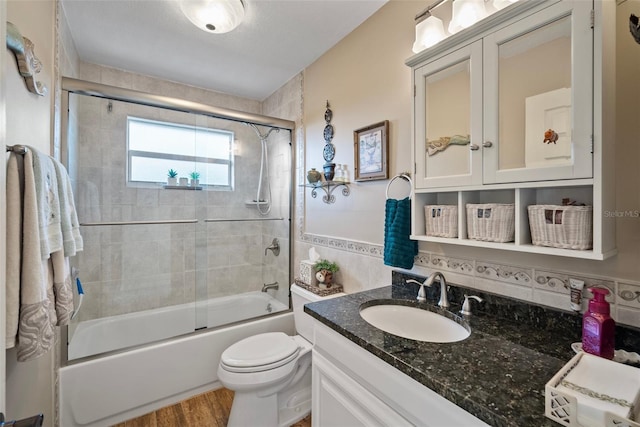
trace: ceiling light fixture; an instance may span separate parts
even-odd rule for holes
[[[415,30],[415,41],[412,48],[413,52],[417,53],[436,44],[446,37],[442,20],[432,15],[430,12],[446,0],[438,0],[429,6],[418,14],[415,18],[416,25]]]
[[[243,20],[245,13],[245,8],[242,0],[184,0],[180,1],[180,9],[190,21],[199,28],[207,32],[219,34],[229,32],[236,28]]]
[[[453,0],[452,9],[452,18],[448,28],[449,33],[454,34],[461,30],[469,27],[487,16],[487,12],[484,4],[484,0]]]

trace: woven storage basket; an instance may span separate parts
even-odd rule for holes
[[[528,206],[528,213],[533,245],[570,249],[585,250],[592,248],[593,223],[593,211],[592,206],[534,205]]]
[[[468,239],[496,242],[510,242],[514,240],[515,228],[515,208],[514,204],[504,204],[491,203],[487,204],[466,204],[467,218]]]
[[[458,236],[458,216],[457,205],[425,205],[426,235],[428,236],[447,237],[454,238]]]

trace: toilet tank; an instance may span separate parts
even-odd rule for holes
[[[338,297],[346,294],[343,293],[338,293],[323,297],[306,290],[292,283],[291,287],[292,301],[296,333],[302,336],[310,342],[314,343],[313,326],[313,319],[311,316],[304,312],[304,305],[308,303]]]

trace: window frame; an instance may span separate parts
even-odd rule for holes
[[[228,185],[224,185],[206,184],[200,183],[201,187],[208,189],[222,191],[233,191],[234,155],[233,147],[235,138],[235,133],[229,130],[210,128],[201,126],[187,125],[179,123],[161,120],[149,119],[137,116],[127,115],[126,124],[126,184],[129,186],[141,187],[148,186],[164,185],[164,181],[137,181],[132,179],[132,157],[186,161],[196,163],[221,164],[227,166],[227,171]],[[193,155],[173,154],[130,149],[130,123],[132,122],[156,124],[160,126],[187,129],[190,131],[201,132],[206,132],[227,135],[229,140],[229,156],[227,160]]]

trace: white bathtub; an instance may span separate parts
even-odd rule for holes
[[[68,348],[68,361],[80,358],[158,341],[190,333],[201,327],[216,327],[258,317],[272,313],[289,310],[287,306],[265,292],[251,292],[242,294],[212,299],[196,303],[190,303],[80,322],[73,330]]]
[[[210,331],[205,331],[127,351],[77,363],[60,369],[59,377],[60,425],[65,427],[88,426],[109,426],[141,415],[197,394],[220,387],[216,372],[221,354],[229,345],[245,337],[264,332],[282,331],[288,334],[294,334],[293,313],[287,312]],[[142,312],[88,322],[85,328],[78,326],[73,336],[72,345],[74,354],[94,354],[127,345],[138,345],[140,340],[129,339],[132,331],[153,336],[153,341],[163,339],[161,332],[181,330],[188,327],[193,331],[195,323],[193,304],[185,304],[177,307]],[[288,308],[265,293],[254,292],[206,301],[208,325],[216,325],[216,318],[225,323],[241,320],[253,313],[252,317],[267,314],[267,306],[274,312]],[[189,318],[184,311],[189,311],[193,317]]]

